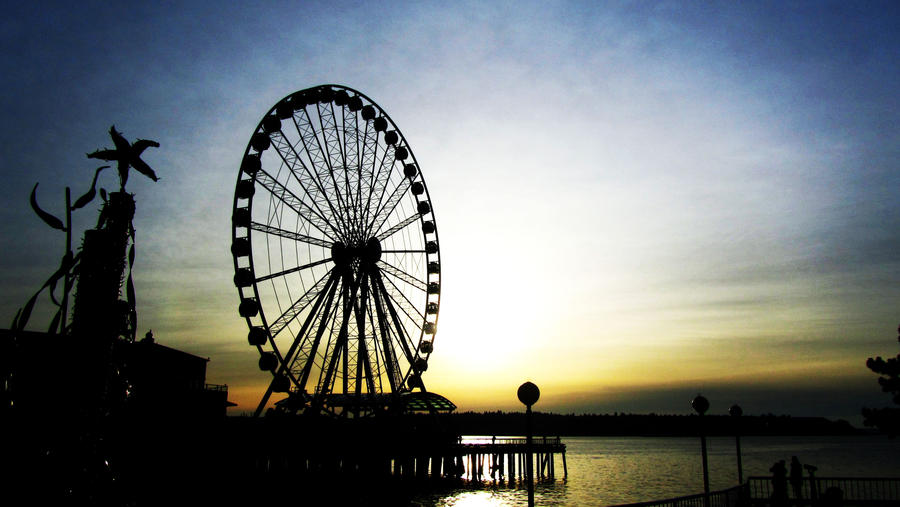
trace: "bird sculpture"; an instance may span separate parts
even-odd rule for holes
[[[132,167],[155,182],[159,179],[154,172],[140,157],[144,150],[149,147],[160,147],[159,143],[155,141],[140,139],[131,144],[117,131],[114,125],[110,127],[109,133],[115,145],[115,149],[100,149],[86,155],[90,158],[99,159],[107,161],[117,161],[121,192],[123,192],[128,179],[128,169]]]

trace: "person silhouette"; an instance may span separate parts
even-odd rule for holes
[[[785,460],[778,460],[770,469],[773,475],[772,480],[773,491],[772,496],[772,505],[776,507],[782,507],[786,505],[787,501],[787,469],[785,464]]]

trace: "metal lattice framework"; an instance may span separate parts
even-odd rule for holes
[[[260,412],[273,392],[288,392],[290,410],[347,413],[351,405],[358,416],[361,400],[425,389],[422,379],[432,348],[440,301],[440,257],[438,235],[429,193],[409,145],[397,127],[378,105],[359,92],[343,86],[325,85],[299,91],[286,97],[269,110],[257,126],[244,153],[235,189],[232,250],[241,312],[249,327],[248,341],[260,351],[259,368],[272,372],[272,380],[256,413]]]

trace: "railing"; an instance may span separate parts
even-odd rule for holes
[[[460,443],[464,445],[526,445],[526,437],[470,437],[463,439]],[[560,445],[562,442],[560,437],[534,437],[532,440],[533,445]]]
[[[706,504],[704,493],[654,501],[620,505],[615,507],[736,507],[755,506],[794,507],[817,506],[834,507],[867,506],[900,506],[900,478],[804,478],[796,490],[786,479],[782,490],[788,496],[778,499],[774,494],[775,490],[772,477],[750,477],[746,484],[723,490],[710,493]]]
[[[205,384],[204,389],[208,391],[214,391],[227,392],[228,390],[228,386],[224,384]]]
[[[748,478],[749,497],[752,504],[757,506],[768,505],[810,505],[814,504],[837,505],[900,505],[900,478],[848,478],[838,477],[804,478],[800,484],[792,484],[787,480],[780,486],[782,499],[776,498],[773,478],[764,476]]]
[[[703,493],[654,501],[622,505],[616,507],[741,507],[747,504],[746,500],[748,497],[748,487],[746,484],[727,489],[708,493],[708,502]]]

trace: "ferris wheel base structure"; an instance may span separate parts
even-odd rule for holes
[[[432,392],[419,391],[399,394],[382,394],[360,395],[337,393],[324,396],[324,404],[329,409],[323,412],[344,414],[348,415],[353,414],[378,415],[382,414],[399,415],[417,413],[449,413],[457,408],[455,404],[443,396]],[[287,397],[275,403],[275,410],[282,413],[307,413],[315,400],[310,395],[292,393]]]
[[[249,327],[247,342],[259,351],[259,368],[272,376],[256,414],[263,413],[274,393],[287,394],[272,409],[284,413],[326,413],[337,416],[360,417],[419,406],[438,411],[456,408],[448,399],[427,392],[424,380],[437,329],[441,289],[440,245],[433,202],[410,144],[383,109],[362,93],[342,85],[320,85],[290,94],[271,107],[252,132],[238,170],[232,217],[232,250],[239,301],[238,311]]]

